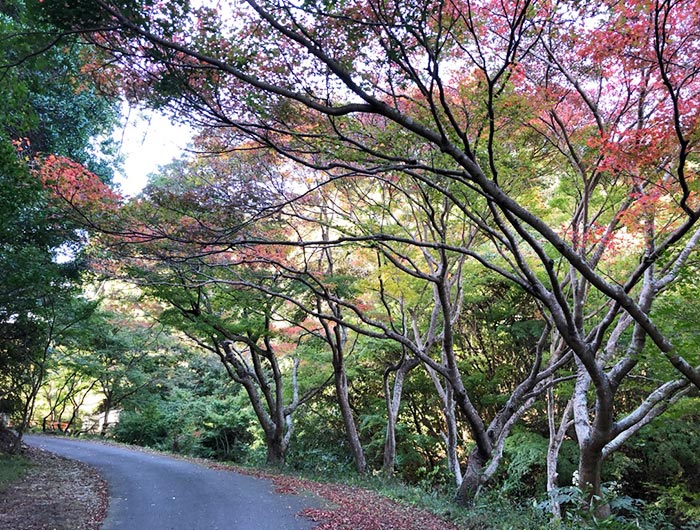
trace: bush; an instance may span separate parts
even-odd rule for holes
[[[157,402],[152,401],[147,403],[139,409],[134,411],[123,411],[120,415],[119,422],[114,427],[112,433],[115,439],[121,442],[150,447],[157,447],[164,439],[168,437],[168,429],[166,421]]]
[[[249,409],[241,408],[235,396],[223,398],[183,396],[177,393],[170,399],[164,399],[158,396],[153,397],[133,410],[122,412],[119,423],[114,427],[113,434],[114,438],[119,441],[187,455],[239,461],[246,460],[248,449],[254,438],[250,428],[251,420]]]

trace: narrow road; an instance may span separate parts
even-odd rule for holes
[[[95,467],[109,484],[109,509],[101,530],[311,530],[313,523],[296,514],[306,507],[313,506],[313,501],[302,496],[281,495],[274,492],[274,486],[268,481],[231,472],[214,470],[182,460],[98,443],[45,436],[25,436],[24,440],[29,445],[47,450],[68,458],[82,461]]]

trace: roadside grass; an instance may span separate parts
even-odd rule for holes
[[[497,494],[484,494],[478,497],[472,505],[465,507],[457,505],[454,500],[454,492],[448,486],[441,489],[430,488],[425,485],[408,485],[397,480],[385,479],[379,476],[360,477],[354,473],[325,475],[300,473],[301,475],[316,481],[327,481],[360,487],[371,490],[400,504],[426,511],[453,523],[460,529],[469,530],[530,530],[552,528],[567,530],[578,530],[577,526],[552,526],[547,515],[534,511],[531,506],[515,503]]]
[[[11,455],[0,452],[0,493],[4,492],[10,484],[18,480],[25,475],[28,470],[32,465],[26,457],[19,455]]]

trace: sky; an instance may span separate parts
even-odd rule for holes
[[[125,105],[122,112],[125,117],[125,123],[124,127],[117,129],[114,134],[115,140],[121,145],[120,152],[124,158],[123,170],[114,180],[120,187],[122,194],[131,197],[137,195],[148,182],[148,175],[156,171],[158,167],[168,163],[186,153],[187,147],[193,135],[193,130],[186,126],[173,123],[167,116],[153,112]]]

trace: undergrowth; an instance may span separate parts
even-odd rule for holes
[[[512,499],[500,487],[480,494],[469,507],[458,506],[454,501],[454,491],[448,487],[440,489],[429,488],[424,485],[408,485],[397,480],[388,480],[378,476],[360,476],[350,471],[333,473],[303,472],[296,471],[291,474],[315,481],[337,483],[369,489],[397,502],[430,512],[452,522],[461,530],[587,530],[591,529],[624,530],[700,530],[700,523],[693,521],[680,522],[671,520],[664,514],[663,507],[618,495],[612,487],[608,488],[609,495],[600,501],[608,503],[613,515],[604,519],[596,519],[586,510],[582,509],[582,493],[574,488],[566,488],[567,498],[563,502],[563,516],[556,520],[552,519],[547,501],[540,499]]]

